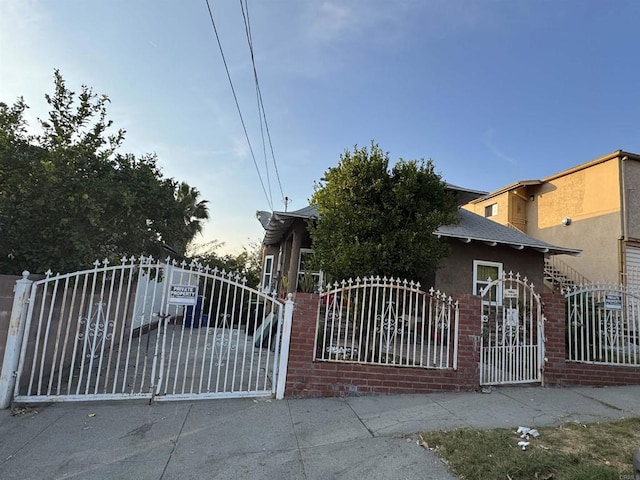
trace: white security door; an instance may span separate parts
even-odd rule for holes
[[[525,278],[510,273],[495,280],[490,280],[480,293],[482,300],[481,320],[482,324],[480,370],[480,385],[531,383],[542,382],[544,350],[543,319],[539,297]]]

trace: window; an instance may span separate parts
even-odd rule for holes
[[[274,260],[274,255],[265,255],[263,275],[261,284],[262,286],[262,291],[266,293],[271,293],[272,287],[273,272]]]
[[[503,269],[501,263],[475,260],[473,264],[474,271],[473,276],[473,293],[476,295],[481,295],[482,290],[490,284],[489,278],[491,282],[501,278]],[[502,303],[502,290],[501,285],[499,282],[488,291],[483,298],[483,302],[499,305]]]
[[[318,293],[322,285],[322,280],[323,276],[321,271],[313,270],[310,263],[314,250],[302,248],[300,252],[298,267],[297,291],[313,293]]]
[[[499,204],[495,203],[485,207],[485,216],[486,218],[494,216],[498,214],[498,205]]]

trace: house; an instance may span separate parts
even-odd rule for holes
[[[290,212],[275,212],[271,213],[262,211],[257,212],[257,217],[265,229],[265,236],[263,241],[262,278],[260,284],[262,291],[284,293],[297,291],[301,275],[308,269],[308,261],[312,253],[311,239],[307,227],[307,221],[317,217],[317,212],[314,207],[308,206],[299,210]],[[321,272],[312,272],[318,282],[322,281]]]
[[[544,286],[543,275],[545,258],[557,255],[577,256],[581,251],[577,249],[559,247],[529,236],[519,231],[494,222],[461,208],[458,212],[458,223],[454,225],[446,225],[439,228],[434,234],[449,243],[450,253],[436,272],[435,287],[449,293],[469,293],[478,294],[487,283],[487,276],[494,280],[508,272],[519,273],[524,276],[540,290]]]
[[[532,237],[548,243],[573,246],[583,251],[580,256],[561,254],[547,263],[547,279],[557,284],[567,283],[583,283],[588,281],[621,283],[640,288],[640,213],[640,155],[619,150],[609,154],[539,180],[519,181],[468,202],[463,208],[499,223],[516,229]]]
[[[536,285],[543,286],[544,258],[554,255],[577,255],[580,251],[576,249],[559,247],[527,235],[520,231],[496,223],[466,210],[458,209],[458,224],[440,227],[434,234],[450,244],[450,253],[436,273],[433,287],[448,293],[477,293],[487,282],[487,277],[495,279],[504,272],[520,273]],[[262,283],[264,291],[290,292],[311,289],[322,282],[322,272],[308,270],[308,260],[312,254],[312,242],[307,229],[307,222],[318,217],[315,207],[309,206],[293,212],[258,212],[257,216],[265,229]],[[448,190],[456,197],[458,204],[467,204],[469,200],[487,194],[448,184]]]

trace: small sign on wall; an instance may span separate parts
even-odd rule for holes
[[[193,285],[171,285],[169,293],[169,304],[182,305],[196,305],[197,299],[197,293],[198,287]]]

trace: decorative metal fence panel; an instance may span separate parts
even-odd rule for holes
[[[458,327],[458,305],[452,298],[432,289],[428,292],[420,291],[420,284],[400,279],[373,277],[344,281],[330,285],[321,294],[317,320],[315,352],[316,360],[394,366],[447,369],[457,369]]]
[[[159,262],[147,257],[123,259],[120,265],[110,266],[107,261],[95,263],[92,270],[54,276],[48,271],[46,278],[32,284],[15,390],[15,400],[22,401],[117,399],[136,397],[166,399],[271,395],[275,392],[284,305],[274,298],[247,287],[244,280],[237,275],[193,263]]]
[[[575,287],[564,292],[567,304],[567,359],[572,361],[603,364],[640,366],[640,292],[629,289],[621,285],[594,283]]]
[[[534,291],[534,286],[518,274],[508,273],[495,280],[487,279],[488,283],[480,294],[482,298],[482,309],[481,320],[482,324],[480,368],[480,385],[490,385],[528,383],[542,382],[544,350],[544,319],[539,295]]]
[[[636,266],[627,267],[627,269],[622,275],[624,284],[629,292],[633,292],[637,295],[640,295],[640,268]]]

